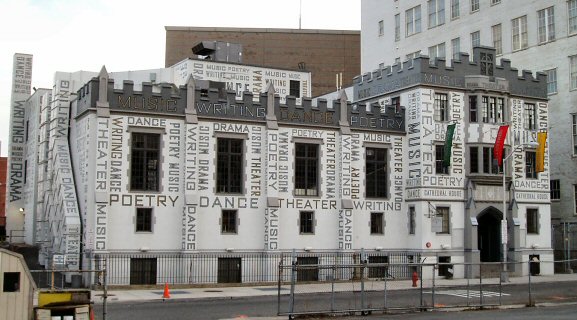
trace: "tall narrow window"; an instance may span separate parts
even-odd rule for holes
[[[401,111],[400,97],[392,97],[391,100],[391,105],[395,108],[395,112],[398,113],[402,112]]]
[[[557,93],[557,78],[556,69],[552,69],[544,71],[547,75],[547,90],[548,94],[553,94]]]
[[[435,93],[434,110],[435,114],[435,120],[438,121],[449,121],[449,111],[448,98],[447,94],[439,93]]]
[[[451,0],[451,19],[456,19],[460,17],[460,0]]]
[[[494,69],[494,55],[491,53],[481,52],[480,55],[480,60],[481,74],[483,75],[492,77],[494,74],[493,75]]]
[[[501,123],[505,122],[505,102],[504,98],[496,98],[497,106],[496,104],[497,112],[495,122],[496,123]]]
[[[577,55],[573,55],[575,56],[570,56],[570,89],[572,90],[577,89]]]
[[[489,123],[489,97],[485,96],[483,96],[482,99],[482,121],[485,123]]]
[[[496,54],[498,55],[502,54],[502,28],[501,24],[497,24],[497,25],[492,26],[492,34],[493,46],[496,50]]]
[[[293,96],[297,98],[300,98],[300,81],[296,80],[290,80],[289,84],[290,86],[289,91],[289,95]]]
[[[545,9],[538,11],[538,33],[539,43],[543,43],[555,40],[555,35],[554,12],[554,7],[550,7]]]
[[[460,38],[456,38],[451,40],[452,54],[452,59],[457,61],[460,60],[460,55],[459,55],[461,50],[460,47]]]
[[[437,207],[436,210],[436,216],[442,219],[442,227],[440,232],[437,233],[448,234],[450,233],[450,213],[449,207]]]
[[[236,234],[237,232],[237,211],[235,210],[222,210],[221,223],[221,233],[226,234]]]
[[[396,14],[395,17],[395,41],[400,41],[400,14]]]
[[[572,114],[572,128],[573,146],[573,156],[577,156],[577,114]]]
[[[573,195],[574,199],[574,214],[577,215],[577,184],[575,185],[573,185],[574,193]]]
[[[428,26],[430,28],[435,27],[441,25],[445,23],[445,3],[444,5],[445,0],[428,0],[428,17],[429,15]]]
[[[569,0],[568,3],[568,28],[569,34],[572,34],[577,33],[577,0]]]
[[[409,36],[421,32],[421,9],[420,5],[407,10],[406,11],[406,20],[405,18],[406,24],[406,36]]]
[[[512,43],[513,51],[523,49],[528,47],[527,19],[527,16],[523,16],[512,20]]]
[[[525,156],[526,156],[525,162],[526,174],[526,178],[529,179],[537,179],[536,164],[536,152],[531,151],[527,151]]]
[[[449,172],[449,166],[445,166],[444,163],[444,145],[436,145],[435,148],[435,156],[436,154],[435,162],[436,174],[448,174]]]
[[[136,211],[136,226],[135,231],[138,232],[152,232],[152,208],[137,208]]]
[[[470,173],[479,173],[479,170],[478,147],[469,147],[469,154],[470,160],[469,158],[470,169]]]
[[[526,212],[527,232],[529,234],[538,234],[539,232],[539,216],[538,209],[530,208],[528,208]]]
[[[217,155],[217,193],[242,193],[243,169],[243,139],[218,138]]]
[[[482,96],[482,121],[485,123],[494,123],[496,124],[504,122],[505,116],[504,112],[505,112],[504,102],[503,98],[484,96]]]
[[[497,162],[494,158],[493,149],[492,147],[484,147],[482,148],[483,152],[483,173],[488,174],[498,174],[504,172],[502,171],[503,167],[499,167]],[[504,158],[504,154],[505,156],[506,152],[504,149],[503,156],[503,160]]]
[[[300,230],[300,234],[314,234],[314,211],[300,211],[300,217],[299,222]]]
[[[409,209],[409,233],[410,235],[414,235],[416,231],[416,215],[415,208],[414,206],[410,206]]]
[[[560,180],[558,179],[554,179],[556,180],[550,180],[550,190],[551,200],[559,200],[561,199],[560,186]]]
[[[476,32],[471,33],[471,48],[479,47],[480,45],[480,31],[476,31]]]
[[[366,148],[366,176],[365,180],[366,186],[366,198],[386,198],[387,196],[388,185],[387,162],[387,149],[381,148]]]
[[[383,212],[371,212],[371,216],[370,225],[371,226],[370,231],[371,234],[375,234],[380,235],[384,234],[384,216]]]
[[[479,8],[479,0],[470,0],[471,8],[471,12],[475,12],[479,10],[480,6]]]
[[[469,121],[473,123],[476,123],[478,120],[478,107],[477,96],[469,96]]]
[[[529,130],[536,130],[536,108],[535,104],[524,103],[524,129]]]
[[[130,174],[130,182],[131,190],[136,191],[159,191],[159,174],[160,168],[159,164],[160,152],[160,134],[132,132]]]
[[[296,155],[295,164],[295,195],[300,196],[318,196],[318,164],[319,160],[318,149],[318,144],[295,143],[296,150],[295,155]]]
[[[385,21],[382,20],[378,21],[378,34],[379,36],[383,36],[384,34],[384,22]]]
[[[502,1],[500,0],[491,0],[491,5],[495,5],[500,3]]]

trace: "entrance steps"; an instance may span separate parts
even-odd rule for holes
[[[482,265],[481,270],[481,274],[483,278],[499,278],[501,274],[502,269],[502,265],[498,264],[489,264],[485,265]]]

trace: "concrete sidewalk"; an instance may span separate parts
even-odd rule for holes
[[[240,297],[263,296],[275,296],[279,293],[276,285],[266,286],[214,287],[208,288],[170,288],[170,300],[185,299],[227,299]],[[139,302],[163,300],[163,289],[135,290],[127,289],[116,290],[112,287],[108,292],[107,303]],[[572,281],[577,281],[577,274],[556,274],[548,276],[531,276],[531,283]],[[312,284],[298,284],[298,294],[331,292],[331,283],[314,283]],[[471,285],[479,283],[479,279],[435,279],[435,287],[460,286],[466,286],[467,282]],[[393,280],[387,282],[387,290],[419,290],[419,287],[413,289],[411,280]],[[335,283],[335,291],[343,292],[360,289],[360,282]],[[502,284],[505,286],[515,284],[528,284],[528,277],[510,277],[509,282]],[[371,285],[370,290],[384,290],[385,281],[366,281],[365,286]],[[92,291],[92,300],[96,303],[103,303],[103,291]],[[484,285],[499,284],[499,278],[488,278],[482,280]],[[289,294],[291,285],[287,284],[281,287],[281,294]],[[432,285],[432,280],[425,279],[423,286],[429,289]]]

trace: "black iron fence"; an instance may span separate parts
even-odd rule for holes
[[[411,275],[412,269],[405,265],[411,263],[418,262],[420,258],[420,253],[387,251],[355,251],[345,252],[323,251],[290,251],[278,252],[224,251],[220,252],[202,252],[186,253],[164,252],[146,252],[138,253],[116,252],[104,254],[96,254],[88,258],[92,269],[102,269],[106,268],[108,276],[108,285],[158,285],[166,283],[174,285],[244,284],[267,284],[276,283],[279,279],[286,282],[290,281],[290,276],[279,274],[279,265],[284,264],[295,256],[301,264],[340,265],[359,263],[363,255],[372,263],[395,263],[399,265],[383,268],[376,268],[369,271],[372,275],[394,279],[408,279]],[[333,276],[327,272],[311,273],[304,272],[299,274],[299,278],[323,281]]]

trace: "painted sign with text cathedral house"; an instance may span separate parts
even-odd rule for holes
[[[403,253],[414,262],[427,256],[427,262],[463,262],[500,261],[501,249],[502,196],[508,199],[508,259],[521,261],[537,255],[541,259],[553,259],[550,244],[550,222],[547,157],[544,172],[535,172],[535,149],[514,147],[529,142],[538,131],[547,128],[546,82],[542,74],[518,76],[507,60],[496,66],[493,49],[477,48],[471,63],[465,54],[448,69],[440,60],[434,66],[424,57],[372,72],[355,78],[354,97],[343,95],[335,101],[319,100],[314,106],[309,98],[279,97],[272,82],[259,93],[245,91],[240,101],[234,91],[223,92],[200,85],[193,77],[177,89],[167,85],[156,91],[144,81],[136,91],[134,82],[111,78],[104,68],[97,77],[85,80],[69,103],[70,132],[68,140],[49,136],[47,170],[59,173],[51,179],[52,201],[82,222],[83,228],[77,231],[82,268],[98,268],[96,256],[109,257],[122,254],[130,268],[109,269],[112,284],[164,283],[168,278],[188,284],[211,274],[223,282],[259,282],[248,270],[261,269],[277,273],[278,261],[243,258],[246,252],[259,252],[264,257],[294,250],[303,256],[302,263],[317,264],[328,263],[320,251],[348,252],[363,249],[377,262],[395,262],[393,256]],[[511,124],[504,153],[515,152],[506,163],[507,189],[502,192],[502,169],[492,161],[492,149],[500,124]],[[168,252],[190,257],[205,251],[218,252],[218,262],[208,268],[192,259],[158,263]],[[454,277],[476,277],[475,272],[455,265]],[[238,272],[234,279],[220,277],[224,267]],[[455,124],[451,144],[447,145],[447,125]],[[140,277],[133,275],[136,270],[147,275]],[[541,274],[554,272],[542,267]],[[313,280],[324,280],[321,272]],[[522,268],[511,272],[527,274]],[[443,163],[449,153],[449,165]]]

